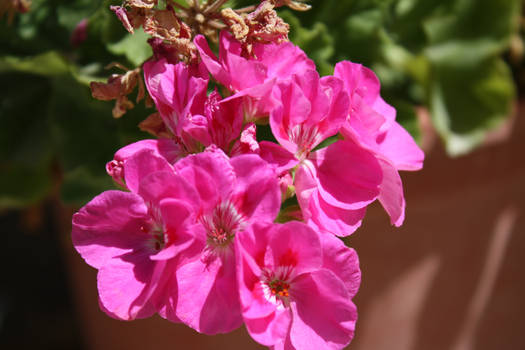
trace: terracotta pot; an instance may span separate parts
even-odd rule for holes
[[[428,153],[424,171],[402,174],[407,202],[406,221],[401,228],[392,228],[384,211],[376,205],[370,208],[362,228],[347,240],[348,245],[355,247],[359,253],[363,275],[362,286],[355,301],[360,314],[355,338],[350,348],[358,350],[442,350],[525,349],[525,339],[522,335],[525,325],[525,275],[523,268],[525,260],[525,166],[525,103],[507,141],[483,147],[465,157],[450,159],[439,146]],[[142,349],[170,348],[175,349],[252,349],[263,348],[251,340],[243,328],[230,334],[211,337],[201,335],[182,325],[173,324],[156,317],[150,319],[127,322],[113,320],[100,311],[97,304],[96,271],[85,264],[74,250],[68,238],[64,243],[71,274],[71,278],[87,344],[90,349]],[[68,213],[64,231],[70,230]]]

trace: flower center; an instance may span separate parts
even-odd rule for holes
[[[146,224],[140,227],[141,231],[151,236],[148,242],[155,251],[159,251],[163,249],[165,245],[165,236],[163,227],[155,223],[151,224]]]
[[[319,142],[319,134],[316,126],[310,127],[300,124],[293,127],[289,132],[289,140],[297,145],[297,150],[295,156],[300,160],[307,156],[308,152],[310,152]]]
[[[290,284],[284,281],[280,280],[273,280],[267,283],[268,286],[272,295],[279,297],[289,297],[289,292]]]
[[[142,225],[140,228],[141,231],[150,236],[148,241],[148,245],[156,252],[157,252],[163,249],[167,243],[168,239],[167,233],[164,227],[160,212],[157,208],[150,204],[149,207],[150,220]]]
[[[212,248],[223,248],[229,246],[233,239],[236,232],[242,227],[242,216],[237,211],[234,205],[229,201],[223,201],[210,214],[202,217],[201,221],[206,231],[207,237],[207,245]]]
[[[293,271],[293,267],[289,266],[279,266],[274,270],[264,268],[260,277],[260,284],[259,284],[266,299],[281,309],[288,307],[290,302],[290,290]]]

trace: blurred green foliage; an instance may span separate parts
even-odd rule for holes
[[[119,147],[149,135],[139,131],[137,124],[152,112],[141,104],[118,120],[111,117],[112,102],[97,101],[91,97],[88,85],[93,80],[104,80],[112,71],[103,68],[115,60],[131,68],[138,66],[152,54],[144,33],[128,34],[110,10],[109,5],[120,5],[120,0],[33,0],[30,12],[17,16],[11,26],[5,19],[0,19],[0,123],[0,206],[22,206],[38,201],[55,189],[59,180],[61,198],[67,203],[81,205],[98,193],[112,187],[111,180],[105,173],[104,165]],[[485,132],[501,123],[509,114],[515,91],[511,73],[502,55],[508,48],[511,37],[517,33],[521,6],[519,0],[311,0],[313,10],[302,13],[280,10],[281,14],[291,26],[290,38],[307,52],[316,62],[321,74],[331,74],[335,63],[346,58],[363,64],[376,71],[382,83],[382,93],[385,99],[396,107],[399,121],[417,138],[418,132],[414,106],[425,106],[430,110],[434,124],[452,156],[471,151],[482,140]],[[87,39],[76,48],[72,44],[69,37],[82,19],[88,19]],[[229,1],[232,6],[245,6],[253,1]]]
[[[394,105],[398,112],[398,119],[417,137],[417,131],[413,106],[425,106],[430,110],[433,122],[451,155],[465,154],[479,144],[487,131],[499,125],[510,113],[512,102],[515,97],[515,88],[510,70],[501,55],[508,49],[511,38],[518,33],[521,14],[521,2],[517,0],[312,0],[314,10],[304,13],[285,12],[284,16],[292,24],[291,39],[301,45],[313,57],[324,74],[331,74],[331,68],[336,62],[346,59],[366,65],[377,73],[382,83],[382,93],[387,101]],[[301,26],[293,25],[300,22]]]

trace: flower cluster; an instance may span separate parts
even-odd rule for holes
[[[218,58],[201,35],[192,40],[198,53],[196,61],[174,63],[157,56],[144,64],[144,80],[162,121],[163,138],[140,141],[120,149],[106,167],[108,173],[124,190],[103,192],[74,215],[72,236],[75,247],[88,264],[98,269],[98,288],[101,308],[110,316],[125,320],[148,317],[156,313],[172,322],[181,322],[204,334],[226,333],[244,325],[254,340],[273,349],[341,349],[353,339],[357,312],[352,300],[359,287],[361,277],[357,255],[338,238],[350,235],[360,226],[368,205],[378,199],[396,227],[404,221],[405,204],[399,170],[419,170],[422,166],[423,154],[411,137],[395,120],[395,110],[381,98],[379,81],[372,71],[360,65],[346,61],[337,64],[333,76],[320,77],[313,62],[300,49],[289,42],[254,42],[248,55],[241,42],[227,32],[220,32]]]

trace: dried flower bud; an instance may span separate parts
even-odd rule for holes
[[[127,97],[134,89],[137,84],[139,85],[139,89],[137,97],[137,102],[144,98],[145,93],[144,86],[141,77],[141,68],[137,68],[129,71],[122,75],[116,74],[111,75],[106,83],[91,82],[90,87],[92,92],[92,96],[97,99],[106,101],[115,99],[116,103],[112,112],[114,117],[117,118],[121,117],[127,110],[132,109],[134,105]]]
[[[305,1],[303,0],[296,1],[292,0],[270,0],[272,4],[276,7],[287,6],[292,9],[298,11],[306,11],[310,9],[311,9],[311,5],[306,4],[301,2],[301,1]]]
[[[232,33],[237,40],[242,41],[248,36],[250,29],[242,16],[238,14],[230,8],[226,8],[221,11],[221,15],[223,20],[230,29]]]
[[[134,8],[129,9],[119,6],[110,6],[110,10],[112,10],[117,16],[125,28],[129,33],[133,33],[135,29],[141,26],[144,21],[144,17],[143,10]]]
[[[268,1],[263,1],[254,11],[248,14],[240,14],[229,8],[221,10],[222,19],[230,29],[236,39],[242,43],[243,49],[243,54],[249,56],[253,55],[253,43],[280,43],[288,40],[289,25],[280,18],[275,11],[272,2]]]
[[[138,125],[141,130],[149,133],[158,138],[173,138],[173,134],[166,128],[166,126],[159,113],[154,113],[150,115]]]
[[[153,8],[157,3],[159,1],[155,0],[126,0],[126,5],[132,7],[149,9]]]
[[[191,37],[191,31],[187,25],[180,21],[173,10],[170,8],[166,10],[148,11],[146,14],[143,27],[145,32],[153,36],[164,40],[173,41],[184,38],[189,40]]]
[[[247,15],[247,21],[250,28],[250,33],[249,35],[252,41],[269,42],[277,42],[277,43],[288,40],[289,25],[282,20],[277,14],[274,9],[274,6],[268,1],[264,1],[255,9],[257,10]]]
[[[143,27],[145,32],[153,36],[153,37],[167,42],[165,48],[171,46],[173,50],[187,57],[191,57],[195,55],[196,48],[195,47],[191,40],[192,35],[191,28],[177,17],[173,8],[169,7],[165,10],[151,11],[147,10],[144,20]],[[161,42],[157,41],[153,44],[160,44]]]

